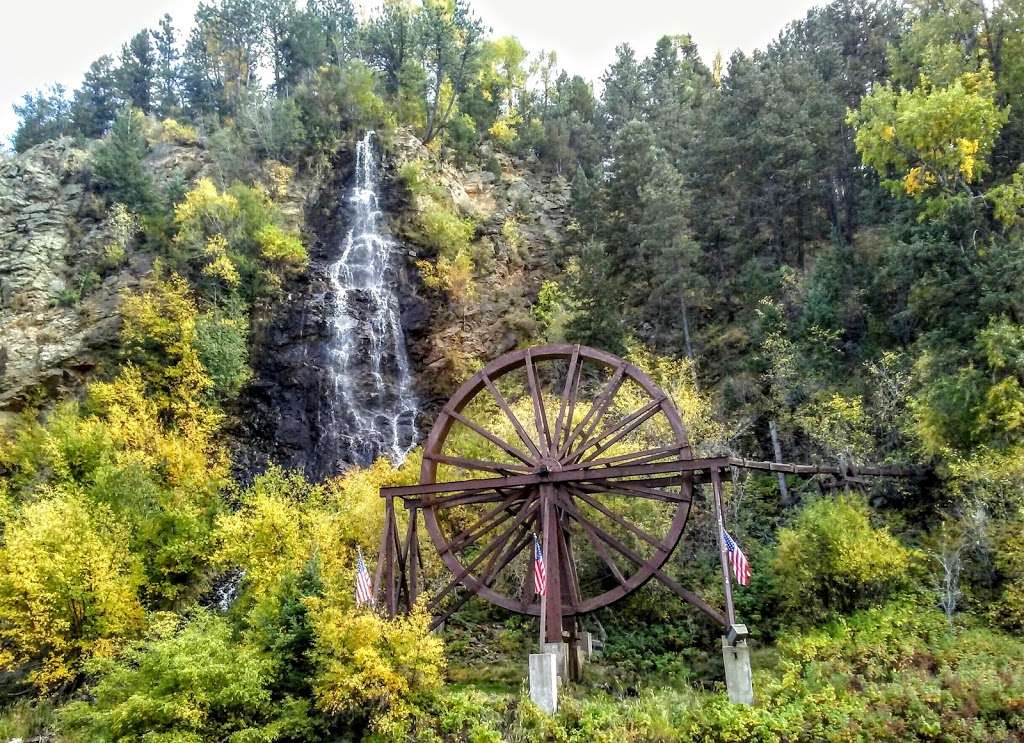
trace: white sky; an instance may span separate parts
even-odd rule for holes
[[[736,47],[747,51],[767,45],[789,21],[802,17],[816,3],[809,0],[630,0],[615,3],[598,0],[472,0],[473,6],[497,35],[516,35],[530,51],[556,50],[561,67],[595,81],[612,59],[615,45],[629,41],[643,58],[652,48],[657,38],[665,34],[691,33],[708,61],[720,49],[726,58]],[[4,21],[0,30],[0,137],[5,143],[17,123],[11,107],[26,92],[58,81],[73,90],[90,63],[104,53],[117,54],[122,44],[143,27],[155,27],[163,12],[171,13],[180,32],[190,20],[198,0],[4,0]]]

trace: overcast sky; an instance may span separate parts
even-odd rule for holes
[[[595,81],[611,60],[615,45],[628,40],[643,57],[663,34],[691,33],[708,61],[720,49],[726,58],[736,48],[751,50],[769,43],[787,22],[801,17],[816,3],[805,0],[630,0],[615,3],[590,0],[473,0],[473,6],[498,35],[516,35],[530,51],[556,50],[561,66]],[[17,122],[11,107],[26,92],[58,81],[73,90],[90,63],[104,53],[116,54],[122,43],[142,27],[154,27],[164,12],[171,13],[179,30],[189,22],[198,0],[19,0],[4,9],[4,22],[0,30],[0,136],[5,142]]]

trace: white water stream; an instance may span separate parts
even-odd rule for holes
[[[334,304],[327,309],[332,333],[328,346],[328,391],[334,393],[328,409],[324,443],[348,454],[363,465],[382,455],[396,462],[403,460],[415,443],[418,408],[401,324],[397,290],[397,275],[394,256],[397,245],[384,228],[379,203],[380,166],[377,160],[371,131],[357,144],[354,182],[346,196],[352,220],[338,259],[326,267]]]

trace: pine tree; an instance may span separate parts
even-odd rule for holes
[[[14,104],[13,108],[20,121],[11,141],[15,151],[20,152],[45,141],[72,133],[71,105],[67,98],[66,91],[62,85],[56,84],[47,89],[24,95],[21,104]]]
[[[93,159],[93,181],[100,191],[106,194],[111,201],[123,203],[133,211],[144,212],[154,205],[154,193],[152,181],[142,162],[146,152],[146,143],[142,133],[143,117],[139,111],[126,107],[118,115],[110,132],[95,152]]]
[[[118,83],[112,56],[104,55],[92,63],[83,80],[82,86],[76,91],[72,110],[76,129],[85,137],[92,138],[102,136],[113,122],[121,105],[118,89]]]
[[[146,114],[150,113],[152,106],[152,98],[156,73],[156,60],[149,30],[143,30],[136,34],[122,49],[118,74],[122,96],[126,102]]]
[[[166,14],[160,20],[158,29],[150,32],[155,48],[154,100],[156,109],[161,117],[173,117],[179,115],[181,106],[179,59],[179,54],[176,48],[176,36],[171,16]]]

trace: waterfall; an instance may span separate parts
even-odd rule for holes
[[[351,222],[337,258],[326,267],[329,287],[326,310],[329,327],[324,391],[329,399],[320,408],[321,437],[317,447],[322,455],[343,457],[364,465],[383,455],[400,462],[415,444],[418,408],[400,318],[397,290],[397,272],[394,259],[396,245],[383,224],[379,201],[380,167],[373,144],[374,132],[369,131],[357,145],[354,180],[345,197]]]

